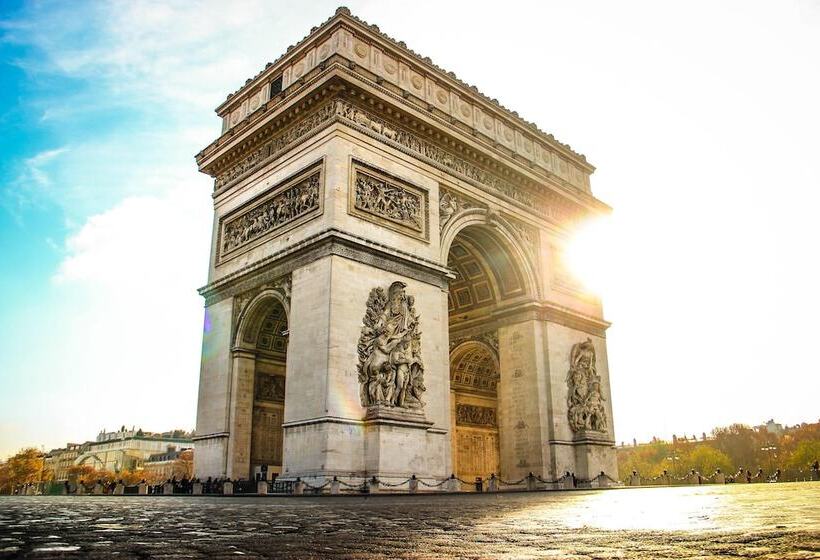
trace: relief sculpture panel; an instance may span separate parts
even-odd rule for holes
[[[272,375],[257,373],[256,380],[255,394],[254,396],[256,401],[279,402],[284,402],[285,396],[285,377],[278,375]]]
[[[219,249],[222,260],[244,248],[252,246],[255,242],[273,232],[292,227],[321,212],[322,169],[319,163],[309,170],[271,189],[271,193],[249,203],[252,207],[247,210],[243,209],[221,220]]]
[[[427,218],[428,204],[426,191],[359,162],[353,161],[353,185],[351,191],[351,213],[414,237],[426,240],[428,235],[427,226]]]
[[[468,425],[494,427],[497,426],[496,410],[493,408],[467,404],[458,404],[456,408],[456,421],[457,425]]]

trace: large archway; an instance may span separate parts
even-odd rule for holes
[[[248,400],[250,405],[249,467],[247,476],[251,478],[270,478],[282,472],[284,435],[282,425],[284,420],[287,352],[289,334],[288,323],[288,312],[282,299],[273,294],[263,294],[247,305],[248,312],[240,322],[237,349],[243,356],[244,362],[241,366],[252,371],[252,386]]]
[[[499,392],[504,375],[499,358],[498,338],[499,316],[505,310],[529,300],[534,289],[527,262],[512,242],[515,238],[498,224],[490,225],[485,221],[465,225],[453,236],[447,255],[447,265],[456,275],[449,285],[448,302],[448,316],[450,339],[451,453],[454,473],[463,480],[473,480],[477,477],[485,478],[491,474],[505,475],[508,470],[502,451],[504,438],[508,436],[510,427],[504,424],[509,414],[505,414]]]

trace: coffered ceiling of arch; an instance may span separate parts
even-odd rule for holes
[[[494,305],[499,301],[524,294],[524,286],[520,272],[507,252],[495,238],[479,229],[467,228],[458,235],[451,246],[448,258],[448,267],[456,271],[456,278],[450,282],[448,297],[448,307],[450,315],[456,315]]]
[[[457,391],[491,393],[495,394],[499,378],[499,373],[496,365],[496,361],[490,349],[481,343],[473,343],[457,349],[451,357],[450,370],[451,387]]]
[[[263,321],[257,340],[257,349],[277,354],[286,354],[288,338],[287,336],[288,326],[287,317],[284,309],[280,303],[277,302],[272,305],[270,310]]]

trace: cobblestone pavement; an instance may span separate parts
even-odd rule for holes
[[[252,558],[472,558],[671,559],[762,558],[775,560],[820,558],[820,483],[770,484],[477,495],[278,498],[140,497],[0,497],[0,558],[74,558],[223,558],[241,556]]]

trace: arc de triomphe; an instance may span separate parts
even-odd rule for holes
[[[195,475],[249,478],[263,472],[286,479],[371,476],[387,481],[407,478],[440,479],[455,473],[464,479],[493,474],[515,480],[531,472],[550,479],[570,470],[580,478],[617,473],[605,335],[600,301],[585,292],[562,264],[562,250],[573,228],[579,221],[610,211],[590,192],[589,177],[594,169],[584,157],[416,53],[342,9],[254,77],[216,109],[223,122],[222,135],[197,155],[199,169],[215,178],[213,240],[208,284],[201,289],[206,308],[196,432]]]

